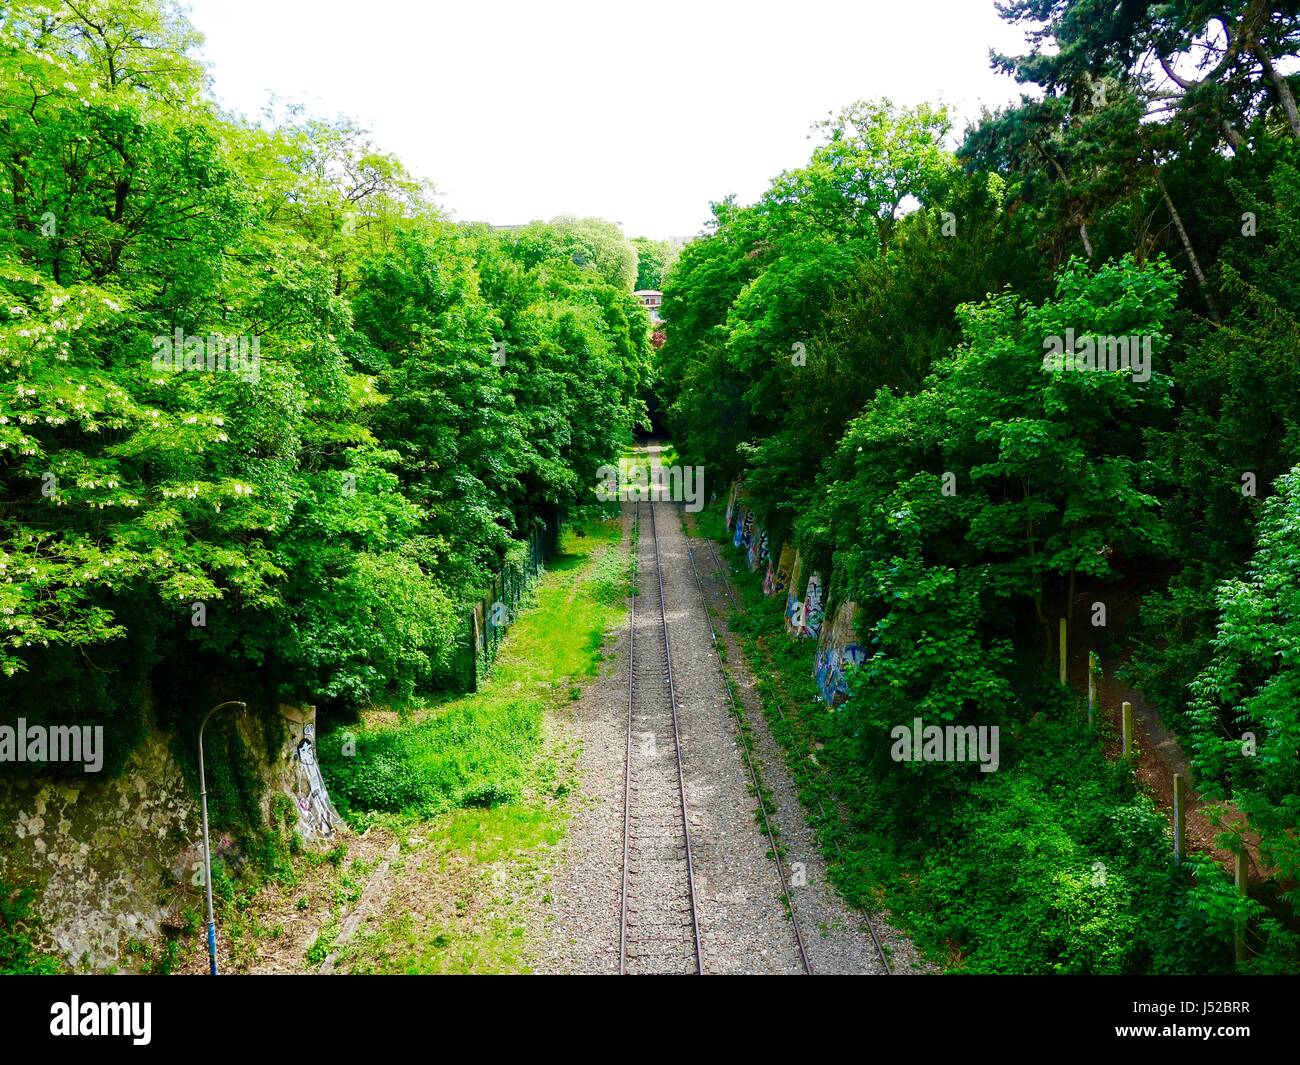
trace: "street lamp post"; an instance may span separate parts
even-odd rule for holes
[[[210,975],[217,975],[215,918],[213,905],[208,816],[203,747],[203,732],[209,719],[218,711],[227,707],[238,707],[241,713],[247,710],[246,704],[239,701],[228,701],[217,705],[208,711],[200,726],[198,738],[198,752],[202,821],[204,872],[207,912],[207,937],[210,968]]]

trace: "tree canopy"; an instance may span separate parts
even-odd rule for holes
[[[516,543],[549,517],[588,500],[596,469],[614,456],[643,412],[650,351],[647,315],[632,295],[637,253],[612,223],[568,217],[507,233],[447,222],[431,190],[347,119],[327,123],[291,109],[254,124],[223,116],[207,96],[194,32],[172,6],[148,0],[91,0],[75,5],[12,7],[0,25],[0,352],[0,657],[6,704],[41,720],[114,712],[130,722],[153,688],[167,713],[185,714],[227,692],[354,706],[445,684],[456,645],[465,638],[465,610]],[[109,730],[123,756],[134,736],[126,726]]]

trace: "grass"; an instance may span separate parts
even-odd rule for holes
[[[323,962],[329,955],[340,932],[340,922],[336,919],[332,919],[321,931],[307,952],[306,959],[309,964],[317,965]]]
[[[429,827],[414,879],[434,880],[445,890],[418,908],[400,908],[345,947],[338,960],[339,970],[356,974],[428,974],[515,973],[528,972],[527,935],[520,904],[520,884],[531,887],[545,862],[545,855],[563,838],[564,818],[560,808],[514,804],[487,810],[458,810],[437,819]]]
[[[629,560],[619,548],[621,522],[594,521],[565,532],[559,552],[534,590],[534,602],[523,610],[503,641],[492,671],[476,693],[443,701],[397,719],[379,714],[356,730],[356,760],[331,759],[326,781],[353,824],[379,823],[404,838],[404,865],[393,864],[388,902],[338,953],[337,970],[356,973],[528,972],[527,902],[544,895],[550,856],[564,834],[577,750],[546,738],[545,714],[580,698],[583,681],[598,674],[606,634],[625,620]],[[327,924],[320,940],[332,947],[337,933]],[[324,958],[326,950],[312,945],[309,964]],[[384,786],[366,785],[367,775],[378,773]],[[325,737],[321,749],[340,746]]]
[[[376,813],[424,818],[465,806],[487,807],[518,801],[532,783],[545,710],[558,701],[576,698],[580,680],[596,674],[605,630],[621,618],[625,565],[619,552],[608,550],[622,534],[618,521],[601,521],[567,533],[534,592],[536,603],[513,624],[490,672],[478,692],[434,703],[390,721],[391,715],[377,714],[357,728],[336,728],[322,737],[319,746],[327,785],[342,814],[357,826]],[[345,734],[355,735],[355,755],[343,754]]]
[[[661,443],[659,456],[661,464],[666,467],[672,466],[678,464],[679,460],[675,445],[671,443]]]

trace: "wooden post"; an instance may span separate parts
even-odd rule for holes
[[[472,693],[478,690],[477,666],[478,654],[478,639],[475,629],[474,611],[470,609],[467,619],[467,641],[469,652],[468,656],[469,666],[468,691]]]
[[[1097,691],[1096,679],[1099,670],[1097,653],[1089,651],[1088,660],[1088,705],[1087,718],[1089,726],[1093,725]]]
[[[1185,841],[1185,783],[1182,774],[1173,774],[1173,814],[1174,836],[1174,859],[1176,864],[1181,864],[1184,855]]]
[[[1059,621],[1059,681],[1063,687],[1067,681],[1067,619],[1063,616]]]
[[[1248,885],[1247,868],[1247,855],[1244,845],[1235,854],[1235,881],[1238,892],[1243,896],[1247,894]],[[1234,936],[1234,945],[1235,961],[1239,964],[1244,963],[1246,959],[1245,932],[1244,920],[1238,923]]]
[[[1126,758],[1133,753],[1133,730],[1132,703],[1125,700],[1122,704],[1122,732],[1123,754]]]

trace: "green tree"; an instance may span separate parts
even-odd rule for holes
[[[1300,467],[1279,478],[1258,527],[1258,546],[1243,576],[1220,583],[1214,601],[1218,617],[1212,642],[1213,658],[1192,684],[1193,751],[1200,785],[1214,797],[1229,799],[1247,816],[1251,828],[1259,834],[1262,859],[1292,882],[1300,871],[1300,764],[1296,753],[1300,746],[1300,660],[1300,583],[1295,580],[1296,561],[1300,556]]]
[[[631,241],[637,252],[637,275],[635,283],[635,290],[662,290],[665,278],[678,258],[681,248],[666,241],[660,241],[638,236]]]
[[[534,222],[513,233],[510,238],[516,255],[525,266],[533,267],[546,262],[560,266],[571,264],[581,270],[591,271],[604,282],[615,287],[631,291],[636,281],[638,258],[637,250],[625,237],[616,224],[600,219],[563,215],[546,223]]]

